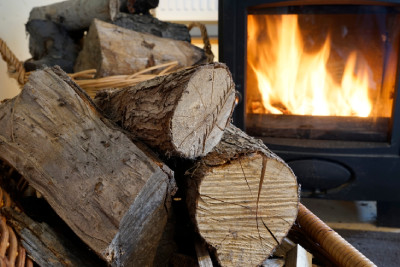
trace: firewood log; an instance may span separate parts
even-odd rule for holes
[[[57,65],[61,67],[66,72],[72,73],[73,71],[74,64],[79,52],[79,46],[74,41],[66,30],[61,26],[49,20],[30,20],[26,25],[26,29],[29,34],[29,50],[32,58],[26,61],[24,64],[26,71],[32,71],[46,66],[51,67]]]
[[[156,8],[159,4],[159,0],[127,0],[127,8],[130,13],[135,14],[148,14],[150,13],[149,10],[152,9]]]
[[[220,140],[224,129],[228,122],[233,111],[235,100],[234,84],[230,73],[225,64],[213,63],[189,68],[164,76],[159,76],[155,78],[141,83],[135,86],[116,90],[100,91],[95,98],[95,102],[106,116],[132,133],[138,138],[150,146],[168,155],[173,155],[188,158],[194,158],[205,155],[214,148]]]
[[[226,128],[221,142],[206,156],[199,161],[187,174],[187,194],[186,199],[190,216],[200,235],[212,248],[222,266],[258,266],[266,259],[287,234],[296,218],[298,209],[298,187],[295,176],[289,167],[278,156],[273,153],[259,140],[254,139],[235,127],[231,125]]]
[[[59,68],[53,68],[33,72],[20,94],[13,99],[3,102],[0,106],[0,158],[18,171],[36,190],[40,192],[55,211],[86,244],[110,265],[143,266],[151,264],[167,219],[170,196],[175,191],[175,182],[171,170],[161,162],[142,144],[133,141],[118,127],[102,116],[88,96]]]
[[[308,267],[312,267],[312,254],[307,251],[301,246],[298,243],[294,248],[287,253],[286,258],[285,266],[288,267],[294,267],[301,266]]]
[[[98,0],[94,1],[80,0],[69,0],[44,6],[36,7],[31,10],[29,17],[29,21],[36,19],[37,20],[50,20],[63,26],[67,31],[73,31],[87,29],[90,25],[93,19],[97,18],[104,21],[111,21],[117,14],[121,6],[125,6],[127,0]]]
[[[20,237],[21,243],[31,258],[40,266],[85,266],[89,267],[94,266],[106,266],[105,262],[103,262],[87,248],[78,243],[66,233],[56,231],[45,222],[37,222],[30,218],[25,213],[16,211],[12,208],[3,208],[1,213],[6,216],[8,225],[9,223]]]
[[[89,31],[84,41],[83,48],[78,57],[74,68],[75,72],[90,69],[96,69],[98,77],[122,74],[130,74],[148,67],[172,61],[178,61],[178,67],[185,67],[190,66],[204,62],[206,58],[203,50],[187,42],[175,40],[167,38],[162,38],[149,34],[137,32],[95,19],[90,27]]]
[[[152,34],[156,36],[178,40],[190,42],[191,40],[189,30],[186,25],[168,22],[161,21],[154,17],[150,15],[143,15],[133,14],[119,13],[115,18],[112,23],[121,27],[135,31],[140,32]]]

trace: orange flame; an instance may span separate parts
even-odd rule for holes
[[[258,84],[253,86],[259,89],[265,113],[280,114],[337,116],[353,116],[366,117],[370,115],[373,106],[368,95],[371,78],[366,65],[361,64],[361,60],[356,51],[350,52],[345,65],[341,81],[328,71],[327,64],[331,50],[331,39],[328,35],[320,49],[312,53],[307,51],[299,28],[297,15],[270,15],[262,16],[248,15],[248,31],[247,50],[248,66],[254,73]]]

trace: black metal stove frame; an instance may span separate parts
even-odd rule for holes
[[[399,73],[394,73],[397,77],[392,119],[389,141],[360,142],[341,140],[318,140],[286,138],[261,137],[268,147],[284,159],[293,169],[303,187],[303,196],[319,197],[332,199],[351,200],[376,200],[378,204],[378,216],[383,224],[390,225],[400,225],[400,220],[389,220],[381,216],[388,214],[395,210],[400,212],[400,114]],[[380,5],[400,7],[400,1],[312,1],[308,0],[302,1],[245,0],[219,0],[219,53],[220,61],[226,63],[231,70],[237,89],[241,96],[245,98],[247,15],[253,10],[264,8],[269,4],[278,2],[284,5],[317,5],[321,4],[360,5]],[[233,118],[233,123],[245,130],[245,102],[243,98],[236,108]],[[395,219],[400,218],[400,213],[391,216]]]

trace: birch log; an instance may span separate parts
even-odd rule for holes
[[[220,143],[205,157],[196,164],[188,176],[187,200],[189,212],[194,223],[200,235],[212,247],[219,261],[222,266],[258,266],[267,258],[287,234],[296,218],[298,209],[298,187],[295,176],[289,167],[277,156],[267,149],[261,141],[250,137],[240,130],[231,125],[226,130]]]
[[[170,196],[175,191],[175,184],[171,171],[141,144],[132,142],[130,138],[117,127],[102,116],[95,107],[88,96],[58,68],[37,71],[31,74],[28,82],[21,93],[13,99],[6,101],[0,105],[0,158],[17,170],[35,189],[39,191],[58,214],[80,238],[110,265],[143,266],[150,265],[166,222]]]
[[[215,147],[221,139],[224,129],[228,122],[233,111],[235,100],[235,90],[231,75],[225,64],[218,63],[193,67],[164,76],[160,76],[131,87],[116,90],[102,91],[96,95],[95,101],[105,115],[144,142],[150,146],[168,155],[174,155],[186,158],[194,158],[205,155]]]
[[[66,30],[71,31],[86,29],[89,27],[93,19],[97,18],[104,21],[111,21],[118,13],[121,6],[125,6],[127,0],[98,0],[94,1],[82,0],[69,0],[44,6],[36,7],[31,10],[29,17],[29,21],[36,19],[37,20],[50,20],[58,24],[63,26]]]
[[[132,74],[147,67],[173,61],[178,61],[178,67],[186,67],[205,62],[206,58],[203,50],[187,42],[175,40],[167,38],[162,38],[149,34],[137,32],[95,19],[91,25],[88,33],[84,41],[83,49],[79,54],[74,68],[75,72],[90,69],[96,69],[98,77],[122,74]]]

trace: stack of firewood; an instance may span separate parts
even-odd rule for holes
[[[260,141],[253,138],[231,124],[231,117],[236,101],[234,84],[230,72],[224,64],[218,63],[203,64],[206,58],[204,51],[190,44],[190,36],[186,26],[159,21],[147,13],[149,9],[157,6],[158,1],[105,0],[99,1],[71,0],[49,6],[33,8],[27,26],[33,58],[25,63],[25,68],[32,71],[20,94],[0,104],[0,160],[21,177],[40,198],[36,211],[45,203],[57,216],[60,225],[54,225],[54,220],[37,219],[29,209],[36,209],[20,196],[14,194],[20,209],[8,209],[2,212],[10,219],[29,255],[39,265],[57,265],[90,266],[103,263],[114,266],[144,266],[189,265],[257,266],[261,264],[283,240],[295,221],[298,210],[298,188],[295,176],[289,167]],[[153,66],[176,60],[176,68],[132,86],[102,90],[92,100],[66,72],[96,69],[96,77],[131,74]],[[10,188],[12,177],[5,175],[1,182]],[[121,13],[125,9],[134,13]]]

